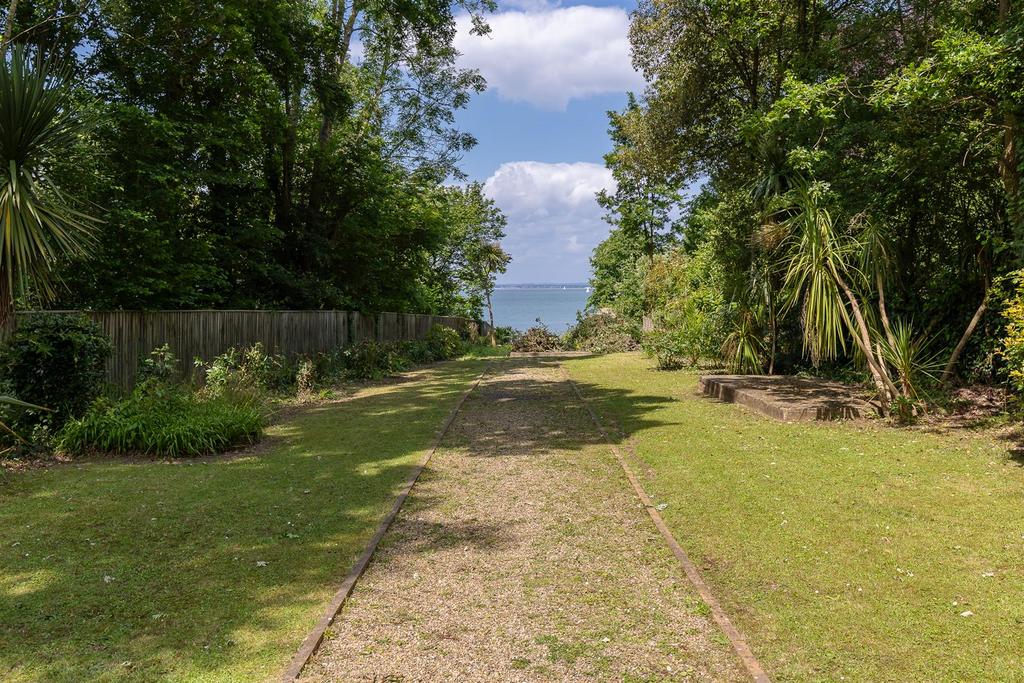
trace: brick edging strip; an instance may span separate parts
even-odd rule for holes
[[[664,521],[657,508],[637,478],[618,447],[609,436],[601,420],[582,393],[577,384],[563,367],[564,376],[585,408],[601,435],[609,446],[643,505],[668,546],[702,599],[708,606],[715,621],[726,635],[747,671],[756,683],[770,683],[770,679],[751,650],[742,634],[729,618],[695,566]]]
[[[326,632],[341,611],[346,601],[353,591],[356,583],[365,571],[377,547],[397,516],[420,476],[423,472],[469,396],[480,384],[486,374],[486,370],[478,376],[472,385],[464,393],[447,417],[423,459],[410,475],[388,514],[380,523],[376,531],[328,605],[323,615],[306,637],[279,679],[283,683],[290,683],[297,680],[323,641]]]

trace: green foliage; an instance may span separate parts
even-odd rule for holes
[[[630,320],[639,322],[644,314],[646,306],[643,295],[643,278],[648,266],[647,259],[644,255],[644,244],[642,238],[617,227],[613,227],[608,237],[595,248],[590,260],[592,275],[590,280],[591,292],[588,298],[588,307],[595,310],[610,309]]]
[[[427,279],[429,310],[442,311],[469,318],[480,318],[494,286],[496,273],[504,272],[509,258],[496,246],[505,235],[507,220],[493,200],[484,195],[483,186],[479,183],[472,183],[467,186],[445,188],[443,196],[448,232],[444,242],[431,254],[431,265]]]
[[[638,341],[640,334],[637,326],[615,315],[598,312],[591,312],[585,315],[578,313],[576,324],[567,331],[563,338],[564,345],[569,349],[586,351],[594,353],[607,353],[626,352],[639,350],[640,346]]]
[[[9,392],[19,399],[46,407],[47,411],[31,409],[21,410],[13,418],[13,424],[18,431],[25,433],[41,425],[56,430],[67,420],[82,414],[101,392],[105,381],[105,363],[111,351],[111,343],[98,326],[86,317],[60,314],[33,314],[21,319],[16,330],[0,351],[0,370]]]
[[[326,308],[479,314],[483,303],[477,284],[466,285],[463,256],[502,237],[503,216],[476,188],[450,189],[448,180],[462,178],[456,163],[476,140],[456,126],[456,113],[486,86],[480,74],[456,64],[456,11],[470,15],[475,33],[487,32],[481,14],[491,2],[375,4],[232,0],[200,4],[184,0],[97,1],[56,10],[54,3],[21,3],[13,28],[18,41],[62,55],[79,84],[75,101],[59,110],[68,119],[86,115],[97,123],[89,134],[60,141],[58,157],[46,160],[46,177],[75,193],[101,219],[94,251],[61,261],[58,274],[68,286],[56,303],[65,308]],[[49,191],[40,196],[55,207],[60,197]]]
[[[912,402],[919,402],[926,397],[927,389],[936,385],[939,381],[938,373],[942,366],[942,362],[936,354],[930,351],[929,340],[919,335],[910,323],[900,320],[892,323],[890,335],[883,336],[878,343],[881,349],[881,357],[892,370],[901,392],[901,398],[905,398]]]
[[[56,436],[57,451],[72,455],[80,455],[93,452],[117,454],[142,454],[163,457],[189,457],[205,455],[252,443],[261,437],[264,420],[262,408],[258,403],[234,393],[200,394],[186,387],[149,380],[140,385],[126,398],[114,401],[99,399],[82,418],[69,421]]]
[[[734,372],[744,374],[760,374],[764,368],[765,347],[763,335],[753,314],[746,310],[738,316],[730,333],[723,344],[722,355]]]
[[[456,357],[461,351],[463,342],[458,332],[452,328],[440,325],[433,325],[423,341],[434,360],[443,360]]]
[[[402,347],[396,343],[383,343],[372,341],[367,341],[343,349],[340,354],[344,376],[348,379],[358,381],[367,381],[380,378],[407,370],[411,365],[411,360],[403,351]]]
[[[516,330],[511,326],[501,326],[494,329],[496,343],[500,345],[511,345],[517,335]]]
[[[936,332],[925,356],[939,355],[961,367],[986,371],[991,382],[999,371],[989,360],[1000,330],[988,317],[975,327],[967,326],[1001,276],[1020,267],[1024,253],[1024,205],[1019,183],[1022,168],[1020,123],[1024,118],[1024,22],[1016,4],[910,0],[900,3],[760,3],[744,0],[640,2],[629,33],[635,61],[648,83],[643,96],[610,117],[615,150],[606,162],[618,177],[628,170],[626,188],[699,187],[691,201],[672,200],[660,215],[679,219],[681,251],[706,258],[718,289],[729,343],[720,349],[732,366],[790,371],[800,366],[800,346],[815,367],[866,370],[884,401],[913,393],[904,383],[906,356],[915,344],[894,334],[904,320]],[[669,301],[684,301],[639,288],[631,266],[640,250],[615,230],[594,253],[595,302],[620,308],[622,301],[639,301],[659,325],[665,347],[683,353],[687,321],[697,328],[708,307],[681,304],[669,312]],[[663,327],[673,317],[676,331]]]
[[[262,344],[258,342],[249,348],[241,349],[230,349],[207,364],[197,361],[196,366],[203,374],[203,381],[206,391],[214,396],[237,393],[254,396],[273,391],[279,391],[290,386],[295,376],[293,367],[283,355],[267,353]]]
[[[138,374],[139,382],[154,380],[170,382],[179,376],[179,361],[168,344],[163,344],[152,351],[140,363]]]
[[[1007,323],[1000,353],[1007,365],[1009,379],[1014,388],[1019,392],[1024,392],[1024,271],[1017,271],[1012,275],[1013,294],[1007,302],[1003,313]]]
[[[839,229],[820,196],[826,191],[819,186],[801,186],[797,191],[796,201],[800,209],[789,221],[790,236],[783,246],[784,292],[787,307],[800,310],[805,348],[814,360],[834,358],[845,350],[850,323],[846,298],[839,283],[853,284],[850,262],[857,249],[856,243]]]
[[[95,227],[94,220],[72,207],[70,199],[65,197],[47,172],[52,159],[76,144],[87,126],[75,107],[69,84],[70,69],[56,65],[23,45],[17,45],[0,55],[0,220],[0,324],[6,324],[10,315],[13,296],[30,292],[47,302],[53,298],[54,267],[59,261],[85,255]]]
[[[318,385],[317,365],[311,360],[307,359],[301,359],[298,364],[295,377],[296,394],[300,397],[309,396],[314,392]]]
[[[720,271],[709,249],[702,249],[692,257],[679,249],[657,257],[646,276],[645,285],[647,296],[655,311],[654,330],[646,333],[643,339],[643,347],[663,369],[675,369],[686,365],[697,366],[701,361],[715,359],[726,338],[731,311],[723,296]]]

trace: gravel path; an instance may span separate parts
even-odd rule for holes
[[[730,681],[747,680],[724,636],[719,632],[633,494],[619,468],[552,359],[533,358],[502,360],[466,403],[317,654],[307,668],[303,681]]]

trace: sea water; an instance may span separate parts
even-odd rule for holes
[[[499,286],[492,295],[495,326],[510,326],[518,330],[523,331],[535,325],[538,318],[554,333],[561,334],[576,322],[577,313],[585,309],[588,296],[588,287],[578,284],[560,285],[543,285]]]

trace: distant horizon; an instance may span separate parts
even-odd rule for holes
[[[586,282],[522,282],[520,283],[498,283],[495,285],[496,289],[511,288],[524,288],[522,287],[537,288],[564,287],[583,288],[587,288],[591,286]]]

